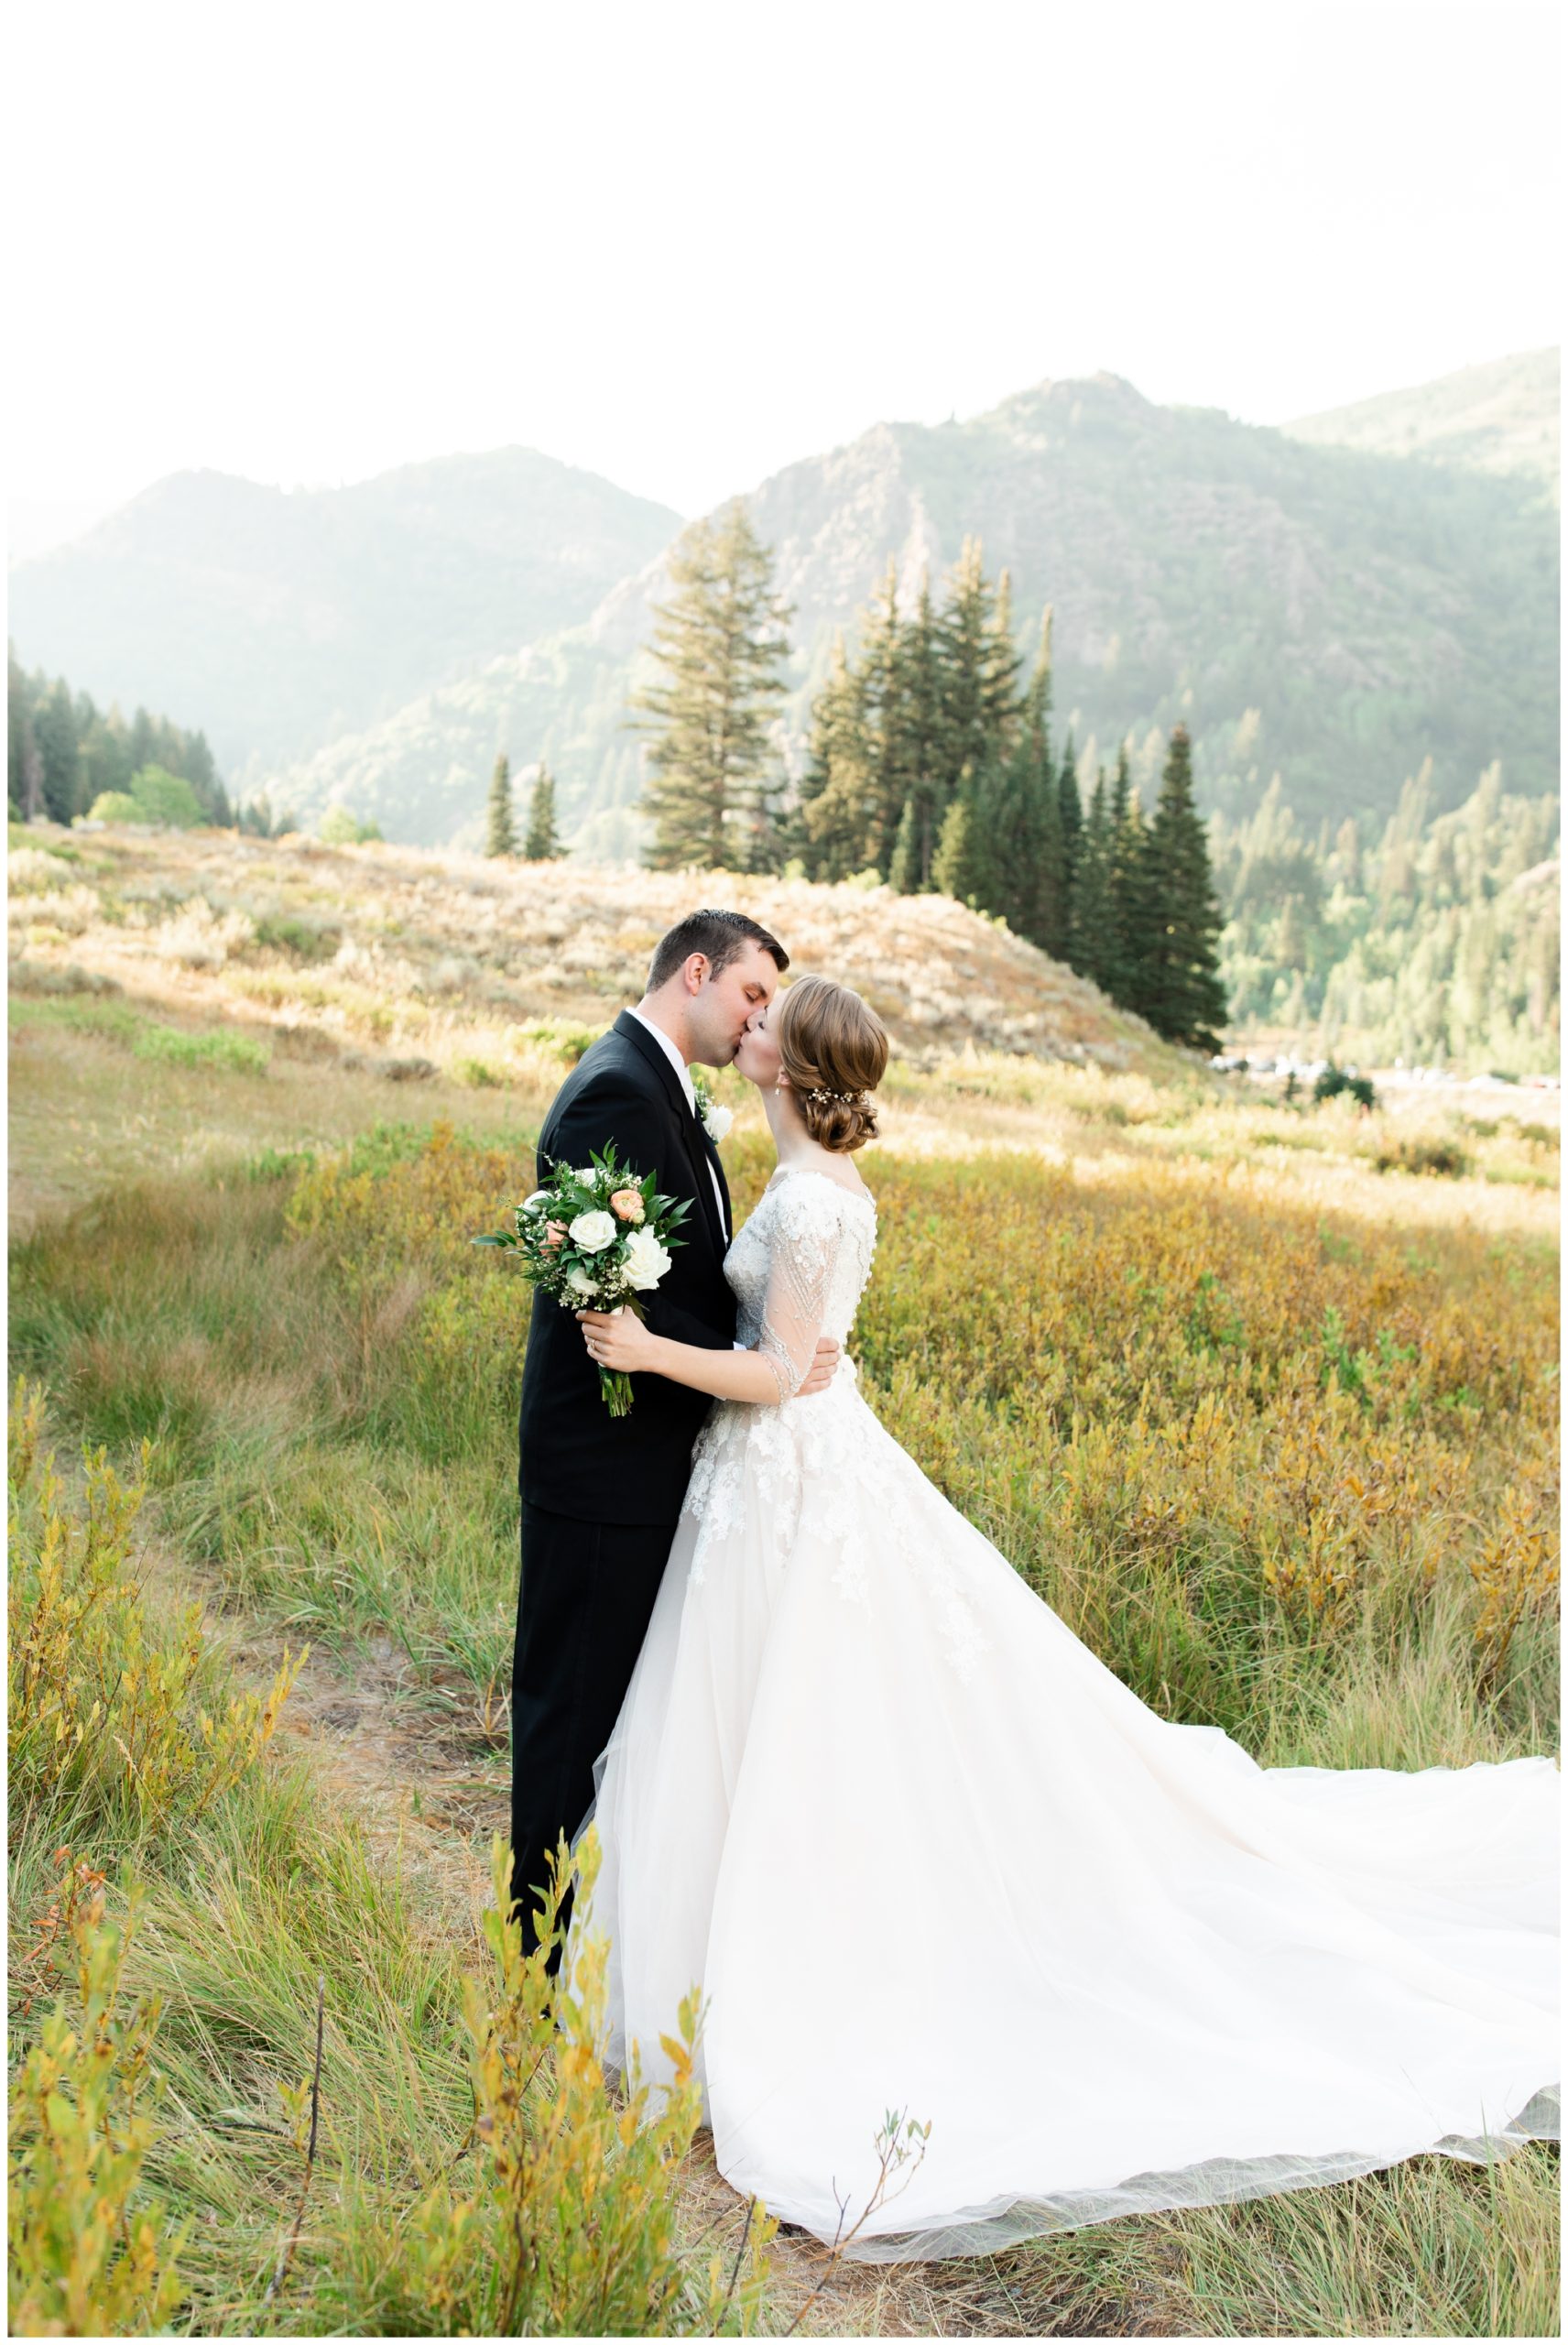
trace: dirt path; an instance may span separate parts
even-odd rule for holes
[[[418,1677],[401,1647],[381,1635],[348,1668],[322,1651],[310,1653],[285,1705],[273,1751],[307,1759],[329,1800],[356,1815],[377,1860],[401,1870],[419,1924],[445,1941],[458,1939],[476,1968],[489,1962],[479,1919],[490,1898],[490,1835],[509,1827],[507,1715],[485,1717],[471,1682],[456,1671]],[[772,2308],[779,2330],[800,2314],[802,2336],[1161,2336],[1177,2333],[1159,2296],[1086,2303],[1082,2280],[1052,2288],[1038,2268],[1025,2275],[989,2256],[889,2266],[836,2262],[807,2234],[786,2230],[774,2242]],[[223,1607],[214,1587],[149,1543],[141,1555],[149,1580],[161,1597],[203,1602],[212,1644],[223,1647],[242,1686],[266,1689],[282,1661],[285,1635]],[[690,2237],[738,2245],[745,2204],[714,2168],[711,2134],[699,2133],[681,2179],[681,2198]]]

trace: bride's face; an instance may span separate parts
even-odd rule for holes
[[[749,1020],[733,1062],[735,1071],[761,1090],[772,1089],[779,1081],[781,1061],[777,1042],[769,1029],[771,1007],[765,1004]]]

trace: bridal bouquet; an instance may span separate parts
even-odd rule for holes
[[[684,1242],[677,1227],[691,1210],[691,1201],[659,1194],[652,1175],[639,1178],[618,1160],[612,1143],[584,1168],[557,1167],[550,1181],[515,1206],[515,1230],[475,1237],[474,1244],[506,1249],[520,1255],[528,1281],[566,1309],[641,1310],[640,1298],[656,1289],[670,1264],[670,1247]],[[633,1397],[629,1374],[599,1369],[602,1396],[613,1417],[629,1412]]]

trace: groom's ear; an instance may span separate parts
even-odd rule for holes
[[[711,964],[708,955],[699,953],[689,956],[682,965],[681,976],[684,988],[691,996],[700,991],[710,972]]]

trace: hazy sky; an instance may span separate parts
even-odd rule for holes
[[[11,181],[9,494],[32,499],[119,498],[178,466],[209,465],[284,484],[340,482],[449,451],[527,442],[692,513],[877,420],[970,415],[1037,379],[1114,369],[1149,395],[1272,422],[1559,338],[1558,9],[1491,1],[1222,5],[827,0],[492,5],[83,5],[60,0],[13,13],[5,168]]]

